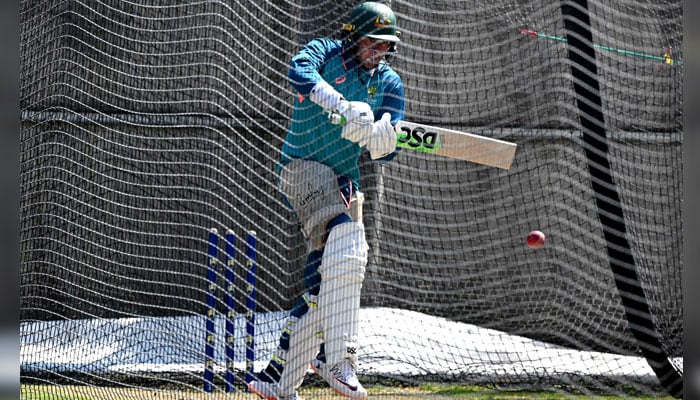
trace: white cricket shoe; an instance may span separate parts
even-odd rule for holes
[[[247,384],[249,391],[256,394],[262,398],[268,400],[278,400],[279,395],[278,384],[266,382],[262,381],[254,380]]]
[[[329,368],[326,363],[315,358],[311,363],[311,367],[315,373],[324,378],[335,391],[342,396],[354,399],[363,399],[367,397],[367,391],[360,383],[356,375],[354,362],[349,359],[345,359],[333,366]]]
[[[254,380],[247,384],[248,389],[262,398],[268,400],[303,400],[298,394],[296,390],[290,395],[285,396],[279,394],[279,389],[277,383],[272,383],[261,381]]]

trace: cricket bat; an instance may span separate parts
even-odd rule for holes
[[[405,121],[399,121],[395,127],[397,138],[397,146],[403,148],[467,161],[508,170],[513,162],[517,145],[513,143],[469,133]]]

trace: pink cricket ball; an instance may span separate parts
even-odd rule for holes
[[[530,248],[534,249],[538,249],[542,247],[544,245],[545,241],[545,236],[543,232],[537,230],[533,230],[528,234],[527,239],[527,244]]]

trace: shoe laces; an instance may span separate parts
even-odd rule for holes
[[[355,372],[355,367],[354,362],[348,359],[344,359],[344,360],[338,363],[331,368],[331,372],[340,380],[349,384],[351,380],[356,381],[357,379]]]

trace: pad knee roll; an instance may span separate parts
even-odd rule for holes
[[[335,275],[347,275],[348,278],[352,276],[361,281],[364,277],[365,270],[368,260],[368,245],[365,237],[365,233],[363,224],[358,222],[347,222],[336,226],[329,232],[322,258],[321,265],[319,269],[322,276],[322,280],[331,279]]]

